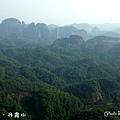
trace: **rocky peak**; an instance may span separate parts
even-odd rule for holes
[[[91,30],[91,34],[95,35],[99,35],[101,32],[98,27],[94,27],[92,31]]]
[[[78,29],[73,26],[65,26],[63,27],[59,27],[57,30],[57,34],[59,38],[69,37],[71,35],[79,35],[79,33]]]
[[[28,27],[28,26],[23,20],[22,22],[22,28],[24,29]]]
[[[70,35],[69,38],[65,38],[57,39],[55,42],[55,44],[60,46],[63,47],[76,48],[80,47],[81,43],[82,43],[83,39],[81,36],[75,35]]]
[[[79,30],[79,35],[85,39],[83,40],[87,40],[89,36],[88,37],[88,32],[86,30],[82,29]]]
[[[39,29],[38,28],[35,24],[36,23],[32,23],[29,25],[28,26],[23,32],[23,36],[26,38],[34,39],[38,39],[41,38],[41,34]]]
[[[48,29],[47,25],[43,23],[38,23],[36,26],[41,30],[43,30]]]
[[[7,19],[6,19],[2,21],[2,25],[7,28],[13,28],[11,27],[21,26],[21,22],[17,19],[13,18],[9,18]]]
[[[47,25],[43,23],[39,23],[35,26],[37,26],[41,33],[41,37],[45,40],[51,40],[51,35],[50,30],[49,30]]]
[[[83,41],[83,38],[81,36],[77,35],[70,35],[69,38],[70,41],[75,43],[81,41]]]
[[[13,18],[9,18],[4,20],[3,20],[1,24],[1,25],[0,29],[1,27],[0,32],[1,35],[6,35],[7,36],[13,33],[19,34],[22,30],[21,22],[17,19]]]

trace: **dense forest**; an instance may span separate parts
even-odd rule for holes
[[[56,39],[52,45],[34,44],[28,44],[25,46],[21,46],[9,45],[2,42],[0,44],[0,120],[12,120],[16,119],[14,114],[19,111],[19,116],[21,120],[115,120],[120,119],[118,113],[120,106],[120,51],[120,45],[119,38],[117,38],[102,36],[95,37],[86,41],[83,40],[81,36],[76,35],[72,35],[67,38]],[[8,38],[4,37],[0,37],[0,41],[8,41]],[[106,111],[110,111],[110,113],[105,118],[104,113]],[[116,114],[112,115],[112,112],[116,112]],[[19,37],[18,41],[21,39]]]
[[[0,120],[12,120],[16,119],[25,120],[119,120],[120,118],[120,77],[120,38],[100,35],[99,37],[97,32],[95,31],[97,28],[92,31],[93,33],[92,35],[88,34],[84,29],[79,30],[72,26],[68,26],[52,29],[54,28],[48,28],[47,24],[39,23],[36,25],[32,23],[28,25],[23,22],[21,23],[19,20],[11,18],[3,21],[0,25]],[[96,32],[97,36],[94,36]]]

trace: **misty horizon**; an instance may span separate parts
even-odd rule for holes
[[[112,31],[118,29],[120,27],[120,23],[103,23],[99,24],[89,23],[84,23],[86,22],[80,23],[81,22],[77,23],[73,22],[75,23],[69,23],[71,24],[67,23],[69,24],[59,25],[52,23],[48,24],[45,22],[37,21],[39,22],[34,22],[34,21],[27,23],[26,21],[19,19],[16,17],[6,17],[8,18],[4,18],[0,23],[1,25],[3,21],[12,19],[15,20],[13,19],[17,20],[22,24],[23,21],[26,25],[31,25],[29,24],[34,23],[36,25],[40,23],[41,24],[45,24],[50,27],[52,26],[53,27],[57,28],[58,27],[73,26],[77,28],[78,29],[84,29],[84,26],[86,28],[87,27],[91,27],[92,30],[94,28],[97,27],[101,30],[106,31]]]
[[[8,17],[4,18],[0,20],[0,25],[4,20],[8,19],[12,19],[11,18],[19,20],[21,23],[24,22],[27,24],[35,23],[36,24],[41,23],[45,23],[47,25],[55,25],[60,27],[63,26],[71,25],[76,24],[88,24],[92,26],[99,25],[108,25],[106,24],[111,25],[120,25],[120,22],[114,22],[110,23],[110,22],[96,23],[84,22],[77,22],[65,23],[67,24],[63,23],[62,25],[58,24],[53,23],[55,22],[48,23],[44,21],[39,20],[38,22],[37,22],[33,20],[32,20],[28,22],[23,19],[20,19],[16,17]]]
[[[71,24],[78,23],[76,24],[83,23],[95,24],[114,23],[120,23],[119,9],[119,5],[117,0],[112,1],[114,0],[108,1],[109,0],[103,1],[104,0],[98,1],[93,0],[89,1],[85,0],[84,1],[74,0],[68,1],[70,0],[63,1],[65,0],[58,1],[54,0],[50,1],[48,0],[40,1],[38,0],[34,1],[30,0],[28,1],[30,2],[22,0],[14,1],[15,0],[7,1],[1,0],[0,11],[1,17],[0,15],[0,19],[1,23],[3,19],[8,18],[12,18],[10,17],[16,18],[20,20],[24,20],[26,23],[30,23],[32,22],[37,23],[39,22],[48,24],[46,25],[53,24],[60,26],[63,26],[67,24]]]

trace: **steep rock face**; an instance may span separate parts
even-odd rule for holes
[[[105,45],[109,43],[114,44],[119,43],[120,42],[120,38],[111,37],[105,36],[97,36],[93,38],[88,40],[87,42],[93,44],[94,45],[101,44],[105,44]]]
[[[12,38],[17,38],[22,37],[28,39],[40,39],[47,40],[51,40],[51,35],[50,30],[49,30],[47,25],[42,23],[40,25],[40,23],[36,25],[34,23],[28,24],[26,24],[23,20],[22,23],[17,19],[13,18],[9,18],[4,20],[3,20],[1,24],[0,25],[0,36],[12,36]]]
[[[73,26],[63,26],[65,27],[60,27],[55,29],[53,33],[52,31],[53,34],[52,35],[54,40],[59,38],[63,38],[68,37],[71,35],[78,35],[82,37],[83,37],[84,40],[87,40],[89,37],[89,35],[87,31],[83,29],[78,30],[78,29]]]
[[[56,36],[56,38],[62,38],[69,37],[71,35],[79,35],[79,33],[78,29],[72,26],[64,26],[66,27],[62,27],[56,28],[55,32]]]
[[[81,36],[75,35],[70,35],[69,37],[69,41],[72,43],[77,43],[83,41],[83,38]]]
[[[73,26],[68,26],[60,27],[53,25],[51,25],[47,26],[47,25],[43,23],[39,23],[35,25],[34,23],[28,24],[26,24],[23,20],[22,23],[17,19],[13,18],[9,18],[4,20],[3,20],[1,24],[0,25],[0,36],[4,36],[4,37],[8,36],[16,39],[20,38],[31,39],[39,39],[43,41],[44,42],[49,43],[53,43],[53,41],[59,38],[63,38],[68,37],[71,35],[78,35],[82,36],[86,41],[88,38],[88,33],[83,29],[79,30]]]
[[[105,53],[109,51],[107,50],[110,50],[115,44],[119,44],[120,42],[120,38],[109,37],[105,36],[98,36],[96,37],[95,37],[87,41],[87,43],[92,44],[93,45],[93,49],[95,52],[96,53]]]
[[[51,24],[49,25],[48,26],[49,29],[54,29],[58,28],[58,26],[53,24]]]
[[[35,26],[37,26],[41,33],[41,37],[45,40],[51,40],[51,35],[49,30],[46,24],[42,23],[39,23]]]
[[[83,40],[87,40],[89,38],[88,33],[86,30],[82,29],[79,30],[79,35],[85,39]]]
[[[102,96],[100,92],[96,91],[95,93],[92,93],[92,97],[91,102],[93,104],[95,104],[97,101],[102,100]]]
[[[64,38],[58,39],[53,43],[55,44],[62,47],[76,48],[80,47],[81,44],[83,40],[84,39],[80,36],[76,35],[72,35],[68,38]]]
[[[41,34],[39,29],[38,29],[34,23],[31,23],[25,30],[24,28],[23,35],[26,39],[27,38],[33,39],[37,39],[41,38]]]
[[[0,26],[0,35],[8,36],[14,33],[19,34],[22,32],[21,22],[18,20],[14,18],[9,18],[4,20],[3,20]]]
[[[22,29],[26,29],[28,26],[23,20],[22,23]]]

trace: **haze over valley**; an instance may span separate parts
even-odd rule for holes
[[[10,1],[1,0],[0,9],[0,120],[14,120],[18,119],[23,120],[120,120],[120,44],[120,18],[119,13],[120,9],[118,0],[90,0],[92,1],[84,0],[43,0],[45,1],[37,0],[8,0]]]
[[[23,21],[21,21],[15,18],[8,18],[4,20],[3,20],[1,24],[0,25],[0,36],[2,37],[6,37],[13,38],[15,39],[11,41],[9,40],[8,39],[9,43],[8,44],[20,46],[23,46],[30,43],[39,43],[48,44],[52,44],[56,39],[61,38],[69,37],[71,35],[78,35],[82,37],[85,41],[96,36],[101,36],[116,37],[120,38],[120,28],[118,23],[116,27],[116,24],[111,24],[97,25],[93,24],[91,25],[87,23],[73,24],[62,26],[52,25],[54,24],[47,25],[44,23],[39,23],[35,24],[34,22],[27,24]],[[15,38],[19,39],[20,40],[16,42]],[[0,41],[0,42],[7,42],[3,40]],[[109,27],[109,31],[108,29]]]
[[[66,25],[65,26],[47,25],[44,23],[31,23],[27,24],[23,21],[21,21],[15,18],[8,18],[4,19],[0,25],[0,90],[1,88],[0,97],[0,119],[6,119],[15,118],[14,114],[18,111],[22,116],[18,116],[22,119],[29,120],[40,120],[38,119],[47,120],[55,120],[59,119],[64,120],[85,120],[102,119],[106,120],[110,119],[114,120],[119,119],[119,116],[111,116],[105,117],[104,114],[105,111],[118,111],[120,106],[120,96],[119,92],[120,86],[120,75],[119,71],[120,67],[120,45],[119,26],[113,29],[113,25],[109,24],[110,32],[107,28],[103,30],[99,28],[101,25],[91,25],[86,23]]]

